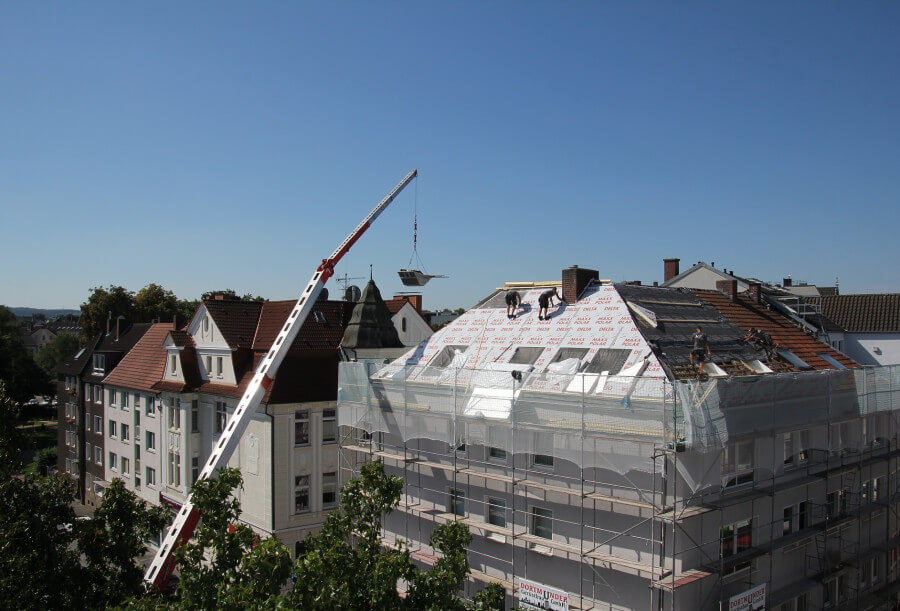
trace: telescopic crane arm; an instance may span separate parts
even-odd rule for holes
[[[413,170],[375,207],[327,259],[323,259],[297,301],[291,313],[265,357],[259,364],[255,373],[225,429],[217,441],[198,479],[208,478],[218,470],[226,466],[267,390],[271,387],[275,376],[286,354],[315,303],[324,285],[333,274],[336,265],[394,199],[417,175],[417,170]],[[190,539],[201,516],[189,496],[182,506],[145,575],[145,579],[160,590],[166,585],[174,567],[174,553],[176,548]]]

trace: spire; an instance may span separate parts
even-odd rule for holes
[[[374,281],[370,279],[363,292],[360,300],[354,308],[342,340],[342,346],[355,349],[376,348],[388,348],[403,347],[393,323],[389,312]]]

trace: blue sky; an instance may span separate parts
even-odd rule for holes
[[[395,271],[410,262],[414,208],[418,207],[420,255],[429,272],[451,275],[424,288],[425,307],[468,307],[503,281],[555,279],[571,263],[594,268],[610,279],[662,280],[662,257],[681,257],[683,269],[699,259],[769,281],[792,278],[827,285],[839,276],[842,293],[900,291],[900,118],[900,4],[889,2],[698,3],[398,2],[281,3],[219,2],[4,2],[0,7],[0,302],[9,306],[78,307],[93,286],[115,283],[134,290],[154,281],[190,299],[209,289],[228,287],[278,300],[296,297],[317,264],[411,168],[421,174],[346,258],[337,273],[366,277],[371,263],[383,294],[402,290]]]

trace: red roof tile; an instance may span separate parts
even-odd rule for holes
[[[150,391],[154,389],[154,385],[163,377],[167,354],[163,346],[166,338],[173,327],[172,323],[158,323],[152,325],[135,345],[104,380],[104,384],[119,386],[137,390]]]
[[[228,344],[233,349],[245,347],[249,348],[253,342],[255,332],[263,303],[237,300],[223,300],[209,299],[202,302],[212,317],[217,327]]]
[[[385,300],[385,304],[392,315],[396,314],[405,304],[409,302],[407,299],[394,297],[394,298],[389,300]]]
[[[849,368],[859,367],[855,362],[804,332],[778,313],[770,311],[764,306],[753,302],[750,298],[740,295],[733,302],[724,294],[718,291],[691,289],[692,292],[714,307],[736,325],[746,331],[753,327],[764,330],[769,333],[777,346],[791,351],[815,369],[834,369],[817,354],[826,353]]]
[[[836,324],[845,331],[862,333],[871,332],[896,333],[900,332],[900,293],[892,294],[868,294],[826,295],[821,297],[822,309],[822,314]]]
[[[294,354],[306,351],[337,350],[352,311],[353,304],[345,301],[318,301],[314,306],[312,311],[301,328],[289,353]],[[267,352],[278,335],[294,306],[296,301],[273,301],[264,303],[253,343],[253,349],[257,352]],[[321,314],[317,321],[316,311]]]

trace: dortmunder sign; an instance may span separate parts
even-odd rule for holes
[[[561,590],[528,580],[520,579],[517,594],[517,598],[521,607],[528,609],[536,609],[558,611],[569,611],[569,601],[568,594]]]

